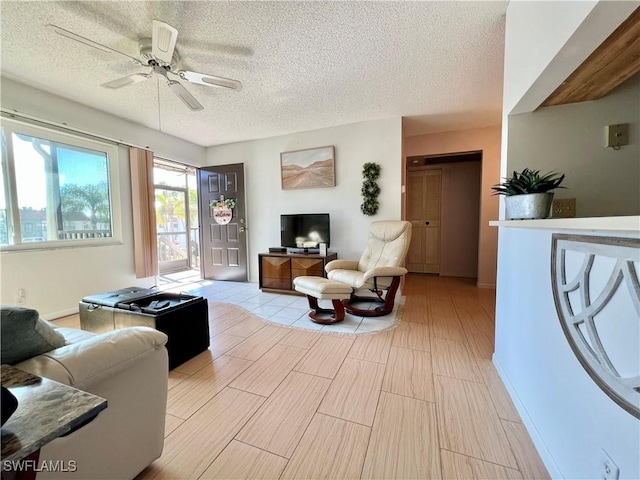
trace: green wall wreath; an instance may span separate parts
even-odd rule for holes
[[[381,166],[377,163],[369,162],[363,165],[362,174],[364,178],[361,191],[364,200],[360,207],[363,214],[368,216],[372,216],[376,214],[379,207],[379,203],[377,198],[381,190],[376,181],[380,175]]]

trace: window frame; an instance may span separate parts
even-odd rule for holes
[[[3,178],[4,184],[8,226],[8,236],[16,244],[0,245],[0,252],[47,250],[63,248],[81,248],[122,244],[122,226],[120,192],[119,163],[119,148],[117,144],[106,141],[97,140],[81,133],[71,133],[50,127],[46,127],[15,119],[10,119],[3,116],[0,120],[0,127],[4,130],[7,149],[3,152],[2,159],[4,174]],[[107,169],[111,222],[111,237],[36,241],[28,242],[22,242],[20,227],[20,222],[17,193],[17,184],[12,137],[14,133],[38,138],[74,147],[102,152],[107,155]]]

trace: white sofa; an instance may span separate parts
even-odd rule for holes
[[[16,364],[17,368],[84,390],[107,399],[109,405],[92,422],[67,436],[56,439],[41,449],[40,461],[55,462],[67,467],[72,460],[78,468],[75,472],[38,472],[37,479],[44,480],[49,478],[80,479],[131,479],[162,454],[166,409],[168,373],[167,338],[165,334],[147,327],[131,327],[97,335],[77,329],[61,328],[55,329],[64,335],[67,345]]]

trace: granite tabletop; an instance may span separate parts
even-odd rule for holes
[[[1,383],[18,399],[18,408],[1,428],[1,460],[16,461],[22,459],[58,437],[65,435],[91,421],[101,411],[107,407],[107,401],[100,397],[54,381],[36,376],[8,365],[1,365]]]

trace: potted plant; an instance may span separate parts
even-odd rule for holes
[[[494,195],[505,195],[506,219],[539,219],[548,218],[554,194],[552,190],[559,188],[561,183],[566,175],[552,172],[541,175],[539,170],[533,170],[526,168],[520,173],[514,171],[512,176],[503,182],[493,186]]]

